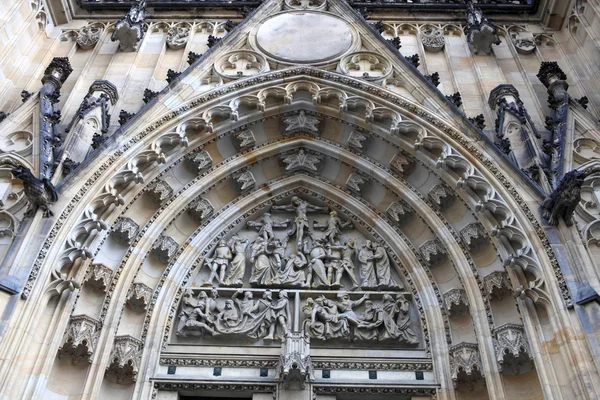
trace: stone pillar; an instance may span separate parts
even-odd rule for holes
[[[548,103],[552,111],[550,116],[546,118],[546,128],[551,131],[551,139],[547,147],[547,152],[551,159],[551,168],[552,174],[550,180],[553,188],[555,188],[558,182],[562,177],[564,173],[564,152],[567,126],[566,125],[569,97],[567,92],[568,86],[566,81],[567,77],[556,62],[542,62],[537,76],[548,90]]]
[[[55,125],[59,122],[60,116],[60,112],[56,110],[54,105],[59,101],[60,93],[60,89],[72,71],[72,68],[67,57],[55,57],[46,69],[42,81],[43,85],[40,91],[40,112],[39,171],[39,179],[45,178],[50,179],[54,168],[56,151],[60,148],[61,140],[55,129]]]

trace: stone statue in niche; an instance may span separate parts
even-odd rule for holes
[[[243,280],[246,268],[246,248],[249,242],[248,239],[242,238],[238,236],[234,236],[231,241],[230,246],[234,255],[234,256],[231,262],[231,267],[225,281],[226,286],[237,286],[241,287],[243,284]]]
[[[273,229],[276,228],[286,228],[291,221],[290,219],[280,222],[274,221],[270,213],[264,213],[260,220],[256,221],[248,221],[247,224],[249,227],[258,228],[259,230],[259,235],[262,236],[263,240],[268,241],[272,240],[275,237]]]
[[[183,296],[181,311],[179,315],[179,323],[176,332],[177,335],[186,336],[190,334],[197,336],[212,335],[218,334],[214,328],[214,319],[211,314],[210,299],[205,291],[201,291],[195,299],[191,290],[187,290]]]
[[[323,224],[318,223],[317,221],[313,221],[313,229],[324,229],[325,231],[324,237],[330,244],[334,244],[337,237],[341,234],[341,230],[348,227],[352,227],[352,222],[350,221],[343,222],[337,215],[337,211],[331,211],[328,218],[327,222]]]
[[[211,271],[208,279],[203,284],[214,286],[213,282],[216,278],[219,284],[225,284],[225,275],[230,262],[232,260],[233,256],[232,252],[225,240],[221,240],[214,252],[214,256],[211,258],[206,258],[205,262]]]
[[[298,249],[301,249],[304,242],[304,234],[311,236],[307,213],[321,211],[325,212],[328,211],[328,207],[322,207],[314,205],[296,196],[293,196],[289,204],[285,205],[276,205],[272,206],[272,211],[280,211],[295,212],[296,215],[292,229],[288,232],[288,236],[296,235],[296,238]]]

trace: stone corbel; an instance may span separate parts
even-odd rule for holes
[[[444,49],[445,43],[444,32],[441,28],[429,25],[421,29],[419,36],[425,51],[432,52],[438,52]]]
[[[465,291],[463,289],[455,288],[448,291],[443,295],[445,307],[449,315],[454,318],[454,317],[459,318],[464,316],[469,313],[469,309],[468,302]]]
[[[295,114],[288,116],[283,117],[282,120],[284,127],[284,135],[290,135],[298,133],[302,133],[317,136],[320,134],[319,127],[321,121],[317,118],[308,114],[304,110],[300,110]]]
[[[119,244],[125,246],[129,246],[134,238],[137,234],[139,230],[139,225],[135,221],[130,218],[126,217],[120,217],[116,222],[112,229],[112,238]]]
[[[150,254],[158,261],[164,263],[168,263],[170,259],[174,256],[177,251],[179,246],[177,242],[172,238],[168,236],[161,235],[155,242],[153,245]]]
[[[233,135],[234,145],[238,151],[246,150],[255,146],[256,144],[256,139],[254,134],[250,129],[245,129],[244,131],[238,132]]]
[[[369,136],[363,131],[359,130],[355,130],[350,133],[347,144],[351,148],[357,151],[362,152],[365,150],[369,142]]]
[[[198,198],[189,204],[187,208],[187,212],[194,221],[201,223],[208,218],[214,213],[214,208],[208,199]]]
[[[473,391],[482,388],[485,383],[482,368],[481,360],[477,344],[469,343],[460,343],[450,348],[450,361],[452,373],[453,386],[460,391]]]
[[[323,156],[310,152],[302,148],[282,155],[280,159],[285,166],[285,172],[290,173],[302,170],[312,173],[319,173],[323,164]]]
[[[509,278],[507,273],[503,271],[494,271],[488,275],[483,278],[484,286],[488,295],[490,299],[499,301],[504,299],[504,298],[512,293],[512,288],[510,283]]]
[[[237,191],[241,194],[248,193],[256,188],[256,180],[254,176],[251,171],[245,170],[233,175],[232,177]]]
[[[467,247],[471,251],[477,251],[483,248],[489,241],[489,239],[484,230],[482,226],[478,223],[472,223],[467,225],[462,229],[460,231],[460,235],[463,242]]]
[[[358,172],[352,172],[347,179],[346,184],[347,189],[356,194],[361,195],[364,191],[364,190],[370,182],[370,178]]]
[[[136,312],[145,312],[150,301],[152,294],[152,288],[142,283],[133,283],[128,292],[126,300],[127,303],[132,310]]]
[[[440,264],[444,262],[447,258],[447,253],[444,247],[441,242],[437,239],[432,239],[422,244],[419,249],[421,253],[428,265],[432,267]]]
[[[529,372],[533,369],[533,361],[529,345],[525,335],[524,327],[520,325],[510,324],[506,324],[493,329],[493,342],[499,368],[499,371],[506,375],[520,375]]]
[[[200,152],[190,154],[186,156],[186,163],[193,171],[199,175],[212,167],[213,163],[212,158],[208,152],[204,150],[198,151]]]
[[[409,174],[414,166],[414,160],[401,153],[397,153],[393,158],[390,163],[390,168],[396,172],[400,174],[405,176]]]
[[[402,225],[409,221],[413,214],[413,210],[408,207],[407,205],[400,201],[395,201],[389,205],[386,211],[389,217],[398,225]]]
[[[105,292],[111,281],[113,275],[113,271],[108,267],[101,263],[97,263],[90,266],[84,279],[86,286],[92,287],[100,291]]]
[[[284,334],[282,342],[280,359],[277,368],[277,375],[275,380],[283,384],[284,388],[301,390],[305,388],[305,384],[314,380],[313,371],[310,355],[310,337],[304,331],[298,332],[293,332],[289,330]]]
[[[144,191],[150,198],[154,204],[161,206],[173,195],[173,190],[170,185],[166,182],[161,180],[156,180],[146,187]]]
[[[441,210],[447,209],[451,206],[454,201],[455,197],[453,193],[447,188],[443,185],[439,184],[432,187],[428,193],[428,197],[431,202],[437,207]]]
[[[115,337],[114,344],[110,357],[111,362],[107,369],[107,373],[116,375],[117,383],[124,383],[129,380],[135,383],[139,369],[139,364],[143,347],[143,341],[128,335]]]
[[[86,315],[71,316],[66,332],[63,337],[62,344],[58,351],[58,359],[67,356],[71,356],[73,366],[77,364],[82,360],[91,363],[93,355],[96,349],[101,326],[101,322]]]

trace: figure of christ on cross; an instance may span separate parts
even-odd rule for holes
[[[292,228],[288,233],[288,236],[296,235],[298,249],[302,248],[304,236],[306,235],[312,237],[307,215],[310,212],[327,212],[328,208],[314,205],[296,196],[293,196],[289,204],[272,206],[272,211],[280,211],[295,212],[296,214]]]

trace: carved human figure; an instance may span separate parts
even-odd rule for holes
[[[410,327],[410,317],[409,313],[410,303],[402,293],[398,293],[395,300],[390,294],[384,294],[382,305],[384,311],[386,311],[395,322],[397,330],[397,339],[408,344],[416,344],[419,342],[414,332]]]
[[[339,312],[336,305],[321,295],[315,300],[309,297],[303,307],[303,311],[307,318],[304,323],[304,329],[310,336],[324,340],[335,338],[349,337],[350,331],[348,320],[340,317]]]
[[[327,274],[324,262],[327,254],[326,253],[322,239],[317,239],[315,244],[309,255],[309,267],[307,284],[316,289],[324,289],[329,288],[330,284],[327,278]]]
[[[269,241],[274,238],[274,228],[286,228],[291,221],[290,219],[280,222],[274,221],[270,213],[266,213],[257,221],[248,221],[247,224],[250,227],[259,228],[259,235],[263,237],[264,240]]]
[[[264,340],[276,340],[282,337],[283,333],[287,332],[290,314],[288,294],[287,291],[283,290],[279,293],[279,299],[273,299],[271,291],[267,290],[260,301],[266,308],[265,314],[262,321],[261,328],[259,332],[259,337],[263,337]]]
[[[226,240],[220,240],[216,249],[215,248],[214,257],[210,258],[206,257],[206,263],[211,271],[209,277],[204,283],[213,286],[213,282],[216,278],[221,285],[225,282],[225,274],[230,261],[233,257],[231,250],[225,241]]]
[[[269,242],[259,236],[252,246],[252,251],[250,261],[253,265],[252,274],[250,278],[250,284],[254,286],[265,286],[273,284],[273,280],[277,275],[278,271],[281,267],[282,261],[282,248],[285,248],[278,239]]]
[[[201,291],[196,299],[193,298],[193,292],[189,289],[184,295],[184,299],[182,302],[182,308],[179,317],[179,324],[176,333],[178,335],[186,336],[190,332],[197,332],[201,337],[205,334],[214,335],[218,333],[214,330],[214,322],[210,310],[208,295],[205,291]]]
[[[374,253],[373,258],[375,265],[376,274],[378,286],[380,289],[384,289],[397,288],[398,285],[393,278],[391,272],[391,266],[388,254],[383,246],[379,244],[373,244]]]
[[[278,274],[274,281],[275,284],[293,287],[308,287],[305,280],[307,279],[305,269],[308,264],[308,261],[306,257],[302,252],[299,251],[288,256],[285,266]]]
[[[328,243],[333,245],[340,234],[342,229],[353,226],[351,221],[344,222],[337,216],[337,212],[334,210],[330,212],[330,213],[326,223],[322,224],[316,221],[313,221],[313,228],[318,229],[325,229],[324,237],[328,242]]]
[[[358,253],[358,259],[360,266],[361,288],[364,290],[372,290],[377,289],[378,285],[376,272],[375,270],[373,246],[371,241],[367,240],[361,247]]]
[[[238,327],[241,317],[239,312],[235,305],[234,300],[229,299],[225,301],[225,303],[223,310],[217,316],[215,324],[217,328],[220,332],[227,333]]]
[[[354,241],[350,240],[343,246],[338,240],[332,245],[328,245],[328,255],[330,262],[329,266],[333,268],[332,272],[335,272],[335,279],[332,283],[332,286],[337,287],[341,286],[341,280],[345,271],[352,283],[352,286],[351,290],[356,290],[358,287],[358,283],[355,275],[353,258],[355,252]]]
[[[342,291],[337,294],[337,300],[335,304],[340,312],[340,318],[346,319],[351,325],[356,326],[360,324],[359,318],[354,312],[353,308],[360,305],[364,302],[369,299],[369,294],[366,294],[358,300],[353,301],[347,292]]]
[[[355,272],[354,259],[356,251],[354,239],[353,241],[352,239],[347,241],[343,247],[342,258],[342,266],[343,270],[342,273],[345,272],[352,282],[352,286],[351,290],[355,290],[359,288],[359,285],[357,281]]]
[[[231,243],[231,247],[233,250],[234,257],[231,263],[231,267],[227,276],[225,284],[229,286],[243,286],[243,279],[246,268],[246,253],[245,251],[248,244],[249,240],[238,236],[234,236]]]
[[[296,234],[296,238],[298,249],[301,249],[303,243],[304,235],[311,235],[307,214],[310,212],[327,211],[327,207],[322,207],[313,205],[306,201],[294,196],[289,204],[285,205],[276,205],[272,206],[272,210],[277,211],[282,211],[295,212],[296,215],[292,229],[288,233],[288,237]]]
[[[327,267],[327,276],[331,287],[336,288],[341,287],[341,281],[343,270],[342,264],[343,254],[343,246],[337,240],[333,245],[329,244],[327,246],[327,256],[328,260]]]

